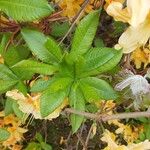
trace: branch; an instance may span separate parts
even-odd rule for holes
[[[70,113],[71,113],[83,116],[87,118],[92,119],[97,121],[101,121],[105,122],[110,120],[121,119],[133,118],[144,117],[150,117],[150,112],[146,111],[147,112],[138,112],[122,113],[112,115],[102,114],[94,114],[86,112],[80,111],[70,108],[66,108],[65,111],[65,112]]]

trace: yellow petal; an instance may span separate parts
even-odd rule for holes
[[[113,2],[118,2],[123,3],[125,1],[123,0],[105,0],[104,10],[105,9],[106,10],[109,5]]]
[[[105,130],[105,131],[102,138],[100,139],[103,141],[107,143],[109,148],[111,149],[109,150],[115,150],[118,146],[115,142],[115,137],[116,139],[115,135],[107,130]]]
[[[8,91],[6,94],[6,96],[10,97],[15,100],[25,100],[26,99],[24,95],[22,93],[15,89],[16,90]]]
[[[147,61],[147,65],[148,64],[150,63],[150,49],[146,48],[142,51],[144,51]],[[146,66],[145,65],[145,67],[146,67]]]
[[[136,28],[135,28],[131,26],[123,33],[119,39],[119,43],[122,48],[123,46],[123,52],[125,53],[129,53],[133,51],[137,48],[143,45],[145,45],[148,40],[150,36],[150,20],[145,21],[143,24],[140,25]]]
[[[17,145],[17,144],[13,146],[12,149],[13,150],[21,150],[23,146],[21,145]]]
[[[149,150],[150,148],[150,142],[148,140],[144,140],[146,141],[136,144],[132,144],[128,146],[129,150]]]
[[[137,69],[141,68],[142,62],[144,65],[144,69],[150,62],[150,50],[148,48],[140,49],[142,48],[138,48],[134,51],[133,52],[131,55],[131,59],[134,63]]]
[[[134,27],[136,27],[142,23],[146,18],[150,11],[150,0],[127,0],[127,5],[128,11],[131,16],[130,24]]]
[[[115,17],[113,18],[117,21],[128,22],[130,19],[129,12],[128,14],[127,8],[123,9],[122,10],[123,6],[122,3],[118,2],[111,2],[109,6],[108,6],[106,10],[109,15],[113,17]]]
[[[18,126],[17,131],[22,134],[27,132],[29,130],[19,127]]]
[[[11,114],[9,115],[4,117],[4,124],[7,125],[12,124],[10,125],[16,126],[19,122],[19,120],[15,115]]]
[[[0,117],[4,117],[5,115],[4,111],[0,111]]]

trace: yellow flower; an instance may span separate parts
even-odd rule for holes
[[[103,107],[103,111],[105,111],[113,109],[116,105],[113,100],[107,100],[109,101],[101,100],[98,102],[94,102],[97,107],[99,108]]]
[[[63,16],[66,16],[70,19],[72,19],[78,12],[81,8],[82,3],[83,5],[84,0],[63,0],[59,2],[59,5],[60,7],[63,11]],[[92,5],[94,1],[95,0],[91,0],[90,4],[86,6],[88,7],[85,8],[85,12],[90,13],[88,12],[92,11],[93,7],[93,5]],[[57,2],[57,0],[54,1]]]
[[[45,119],[52,120],[53,118],[57,118],[60,114],[61,110],[66,106],[68,105],[68,99],[65,99],[61,105],[57,108],[50,114],[47,117],[43,118],[42,117],[40,113],[40,98],[41,94],[34,94],[30,95],[28,94],[26,98],[22,93],[17,90],[11,90],[13,91],[8,91],[6,94],[6,96],[13,98],[15,100],[17,100],[17,102],[19,105],[19,109],[23,112],[29,115],[31,114],[33,115],[35,119]]]
[[[3,142],[3,146],[8,147],[12,146],[10,145],[15,145],[16,143],[21,141],[23,138],[23,134],[27,132],[27,129],[22,128],[17,126],[12,126],[14,127],[8,127],[7,130],[10,134],[10,136],[7,140]]]
[[[109,125],[114,124],[112,125],[118,126],[118,127],[115,132],[117,134],[122,134],[124,139],[127,143],[132,143],[136,140],[138,139],[139,135],[143,130],[143,126],[133,127],[135,126],[131,127],[130,125],[125,125],[122,123],[121,123],[117,120],[112,120],[108,121]]]
[[[123,46],[123,52],[125,53],[129,53],[142,46],[145,45],[148,40],[150,36],[150,16],[147,20],[137,27],[135,28],[131,26],[123,33],[119,39],[118,43],[119,43],[122,48]]]
[[[13,150],[22,150],[22,148],[23,146],[17,144],[13,146],[12,149]]]
[[[130,16],[128,12],[127,8],[121,9],[123,8],[123,4],[120,2],[118,2],[112,1],[108,6],[106,9],[107,13],[111,16],[113,16],[116,21],[128,22],[130,18]]]
[[[143,48],[137,48],[136,50],[132,52],[131,57],[131,61],[132,59],[137,69],[141,68],[142,62],[144,64],[144,68],[147,67],[147,66],[150,62],[150,50],[147,48],[141,49]]]
[[[146,140],[143,142],[136,144],[132,143],[127,145],[128,146],[123,145],[119,145],[115,140],[116,140],[116,136],[114,134],[107,130],[105,130],[105,131],[102,138],[100,139],[103,141],[107,143],[108,144],[106,148],[103,149],[106,150],[149,150],[150,148],[150,142],[147,140]]]
[[[133,143],[133,144],[128,145],[128,149],[131,150],[149,150],[150,148],[150,142],[148,140],[144,140],[146,141],[136,144]]]
[[[22,100],[25,100],[26,98],[24,95],[17,90],[11,90],[13,91],[8,91],[6,94],[6,96],[13,98],[15,100],[20,100],[18,99]]]
[[[138,26],[139,25],[145,21],[150,11],[150,1],[148,0],[127,0],[127,5],[128,11],[131,17],[129,23],[134,27]]]
[[[133,51],[137,48],[143,45],[145,45],[148,40],[150,36],[150,1],[148,0],[127,0],[127,7],[123,8],[123,3],[119,2],[115,2],[113,1],[110,3],[106,9],[107,13],[112,16],[113,16],[116,21],[128,22],[130,25],[130,26],[120,37],[118,42],[123,49],[124,54],[125,53],[129,53]]]
[[[18,118],[15,115],[11,114],[10,115],[1,117],[0,122],[0,123],[2,122],[1,126],[0,127],[2,127],[6,129],[10,134],[9,138],[6,141],[2,142],[2,146],[6,148],[8,148],[14,150],[21,150],[21,147],[23,146],[17,145],[17,143],[22,141],[23,137],[23,135],[26,131],[27,133],[27,129],[22,128],[24,127],[19,127],[22,125]]]
[[[114,149],[118,147],[118,145],[114,142],[116,138],[115,134],[112,133],[107,130],[105,130],[105,131],[102,138],[100,139],[103,141],[107,143],[108,144],[108,148],[109,147],[115,148]]]
[[[110,2],[110,3],[107,8],[106,10],[109,15],[113,16],[115,20],[124,22],[128,22],[132,27],[136,27],[143,23],[147,18],[147,17],[150,12],[150,1],[148,0],[127,0],[127,7],[123,8],[123,2],[125,1],[114,1]]]
[[[4,118],[4,124],[6,125],[10,125],[15,126],[19,123],[20,125],[19,120],[19,119],[12,114],[9,115],[5,117]]]
[[[123,135],[124,140],[128,143],[132,143],[136,140],[138,139],[139,135],[140,131],[141,133],[141,129],[139,126],[139,129],[135,127],[132,128],[132,127],[128,125],[124,125],[124,126],[118,128],[115,132],[115,133],[119,134],[120,133],[124,134]]]

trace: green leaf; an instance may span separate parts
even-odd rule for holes
[[[41,92],[47,89],[49,85],[50,85],[52,81],[50,80],[46,80],[40,79],[36,81],[35,82],[31,88],[30,91],[33,92]]]
[[[60,24],[59,22],[54,22],[51,26],[52,29],[51,34],[52,36],[57,37],[61,37],[65,35],[69,29],[70,25],[69,27],[69,22],[64,22]]]
[[[54,93],[51,93],[51,91],[47,90],[43,92],[41,97],[40,100],[40,110],[42,117],[46,117],[47,116],[51,113],[62,104],[64,100],[67,95],[67,91],[65,90],[60,90]]]
[[[52,150],[52,147],[48,144],[44,142],[42,142],[41,145],[42,149],[45,150]]]
[[[51,113],[62,104],[65,98],[67,97],[69,88],[70,88],[70,85],[72,81],[71,78],[66,78],[56,77],[58,78],[54,78],[49,86],[42,94],[40,100],[40,109],[42,117],[46,117],[47,116]]]
[[[99,108],[94,104],[90,103],[86,105],[86,111],[91,113],[95,113],[99,111]]]
[[[43,17],[47,16],[53,11],[52,7],[48,4],[47,0],[16,0],[0,0],[0,10],[4,12],[10,17],[11,17],[15,20],[20,21],[31,21],[42,18]]]
[[[20,62],[11,67],[11,68],[15,73],[16,75],[22,79],[29,79],[36,73],[37,73],[45,75],[51,75],[58,70],[57,69],[57,68],[51,65],[46,64],[42,63],[32,60],[24,60]]]
[[[13,113],[14,111],[13,112],[13,107],[12,106],[14,101],[12,100],[14,99],[12,99],[8,97],[7,97],[4,110],[5,114],[5,116],[9,116],[8,115]]]
[[[115,36],[119,36],[124,32],[127,27],[127,24],[123,23],[125,22],[114,21],[113,25],[114,27],[114,31],[111,33],[113,37]]]
[[[3,53],[5,50],[5,46],[6,48],[7,42],[8,42],[11,35],[10,33],[5,33],[7,34],[3,34],[0,45],[0,54],[4,54]]]
[[[10,134],[6,129],[2,128],[0,128],[0,142],[7,140],[9,138]]]
[[[74,64],[72,65],[67,64],[64,60],[59,66],[60,66],[59,69],[59,74],[60,76],[74,78],[75,74],[75,68]]]
[[[103,40],[100,38],[96,38],[94,41],[94,46],[97,47],[105,47]]]
[[[139,134],[139,137],[140,141],[144,141],[146,138],[144,133],[143,132]]]
[[[50,53],[51,51],[51,53],[55,58],[57,61],[60,61],[62,57],[62,51],[59,45],[58,46],[58,42],[57,44],[52,38],[49,38],[46,43],[45,45],[46,47],[49,51]]]
[[[22,81],[12,72],[13,71],[9,69],[6,65],[0,64],[0,84],[1,84],[0,88],[0,92],[7,92],[5,91],[9,90],[14,87],[25,94],[27,91],[26,87]]]
[[[34,142],[30,142],[26,148],[24,149],[27,150],[43,150],[41,148],[41,144],[39,143]]]
[[[2,64],[0,64],[0,79],[9,80],[17,80],[17,76],[6,66]]]
[[[14,75],[12,71],[6,66],[2,64],[0,64],[0,86],[1,84],[0,89],[0,93],[1,93],[5,92],[13,87],[17,84],[18,80],[16,76],[17,75]]]
[[[85,103],[84,98],[80,90],[79,89],[77,84],[74,84],[71,89],[71,91],[69,97],[71,107],[75,109],[76,110],[81,111],[85,111]],[[78,130],[82,123],[84,119],[84,117],[79,115],[73,114],[71,114],[71,120],[72,130],[74,134],[77,130]]]
[[[28,88],[24,83],[23,81],[19,81],[14,87],[14,89],[17,89],[25,95],[27,94],[27,89],[28,91],[27,87]]]
[[[146,139],[150,140],[150,129],[149,124],[144,124],[144,130],[146,135]]]
[[[46,89],[51,93],[52,93],[56,92],[60,90],[63,90],[72,84],[73,80],[74,79],[67,77],[63,77],[59,76],[54,78],[50,81],[52,82],[50,83],[48,88]]]
[[[0,79],[0,86],[1,84],[0,89],[0,93],[3,93],[11,89],[12,88],[16,85],[18,81],[14,80],[15,81],[11,80],[6,80]]]
[[[7,51],[3,52],[2,56],[3,56],[5,63],[6,64],[9,66],[11,66],[15,64],[24,59],[27,59],[30,53],[30,52],[28,48],[23,46],[19,46],[15,47],[16,46],[12,46],[8,48]]]
[[[90,48],[92,43],[97,29],[99,18],[99,11],[94,11],[92,12],[82,19],[77,27],[77,29],[76,29],[72,44],[71,51],[70,55],[69,55],[68,59],[71,59],[68,61],[76,61],[78,58],[79,57],[85,53],[86,53],[89,48]]]
[[[40,133],[36,133],[35,137],[38,142],[40,143],[44,141],[43,137],[42,136]]]
[[[117,98],[117,94],[116,93],[113,89],[106,81],[93,77],[86,77],[88,78],[84,78],[80,80],[80,86],[84,95],[85,99],[89,102],[92,102],[98,100],[103,100],[101,99],[108,100],[115,99]]]
[[[48,37],[44,35],[44,34],[40,32],[35,30],[29,29],[23,28],[25,29],[22,29],[21,33],[28,46],[30,49],[37,57],[38,58],[44,62],[49,63],[57,63],[59,62],[57,58],[56,60],[56,58],[51,51],[49,51],[45,46],[46,41],[47,43]]]
[[[140,117],[136,119],[143,123],[148,123],[148,119],[145,117]]]
[[[112,48],[102,47],[100,48],[92,48],[86,53],[84,57],[85,59],[84,65],[81,67],[83,68],[81,73],[79,73],[79,76],[82,77],[93,75],[96,75],[110,70],[118,64],[122,56],[122,50],[118,51]]]
[[[24,118],[24,114],[19,108],[19,103],[18,105],[17,101],[14,100],[13,105],[12,105],[15,115],[21,120],[25,119]]]

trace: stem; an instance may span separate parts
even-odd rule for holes
[[[65,110],[67,113],[71,113],[83,116],[87,118],[92,119],[97,121],[101,121],[105,122],[110,120],[121,119],[133,118],[144,117],[150,117],[150,112],[146,111],[147,112],[138,112],[122,113],[112,115],[102,114],[98,115],[100,114],[94,114],[86,112],[80,111],[70,108],[66,108]]]

